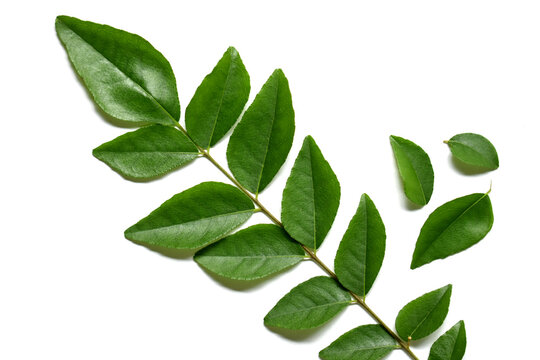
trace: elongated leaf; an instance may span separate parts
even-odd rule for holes
[[[383,358],[393,350],[399,347],[397,341],[385,331],[383,327],[379,325],[364,325],[349,331],[341,336],[326,348],[319,353],[320,358],[324,360],[378,360]]]
[[[461,360],[465,354],[466,344],[466,335],[464,321],[460,321],[444,334],[432,345],[428,360]]]
[[[325,323],[342,311],[351,301],[351,297],[349,293],[339,286],[337,282],[330,277],[320,276],[306,281],[298,285],[282,298],[266,316],[264,320],[264,325],[290,329],[305,329],[317,327]]]
[[[189,134],[196,143],[204,149],[214,145],[228,132],[238,119],[248,99],[250,91],[250,81],[249,76],[239,55],[235,48],[229,47],[211,73],[206,76],[194,95],[186,110],[186,127]]]
[[[288,82],[283,72],[279,69],[274,71],[243,116],[230,138],[227,151],[227,159],[230,169],[237,180],[252,193],[259,193],[270,183],[286,159],[291,147],[295,129],[294,118],[294,112]]]
[[[284,227],[293,238],[303,244],[313,249],[319,248],[331,227],[338,210],[340,198],[340,186],[336,176],[328,163],[324,158],[320,150],[311,136],[307,136],[304,140],[303,145],[293,167],[283,192],[282,205],[282,219]]]
[[[195,146],[182,132],[170,127],[158,125],[145,127],[118,137],[110,142],[105,143],[93,150],[93,155],[108,165],[114,170],[125,176],[136,178],[150,178],[164,174],[196,158],[198,154],[198,150]]]
[[[275,225],[267,224],[259,224],[240,231],[213,244],[201,250],[195,255],[194,259],[198,264],[215,273],[225,277],[241,280],[251,280],[261,278],[285,269],[301,261],[305,257],[305,253],[301,246],[290,238],[283,229]]]
[[[205,182],[174,196],[146,217],[125,231],[125,237],[130,240],[149,244],[181,249],[191,249],[201,247],[220,239],[249,219],[254,211],[254,206],[250,199],[238,189],[230,185],[216,182]]]
[[[335,260],[335,272],[341,284],[358,295],[364,297],[369,291],[374,282],[381,267],[384,258],[386,234],[384,225],[380,216],[374,204],[367,194],[363,194],[356,213],[352,219],[338,249]]]
[[[452,288],[452,284],[425,294],[409,303],[399,311],[395,325],[399,336],[405,340],[416,340],[428,336],[440,327],[444,321],[448,312]]]
[[[108,114],[118,119],[126,121],[173,125],[180,118],[180,108],[174,74],[168,61],[149,43],[140,36],[107,26],[81,20],[66,16],[59,16],[56,20],[56,31],[68,54],[69,58],[99,107]]]
[[[410,201],[419,205],[426,205],[429,201],[433,192],[434,178],[433,169],[429,157],[422,148],[411,141],[397,136],[390,136],[390,141],[398,167],[399,172],[403,182],[405,194]]]
[[[495,148],[489,140],[479,134],[469,133],[462,133],[454,136],[446,142],[448,144],[453,155],[461,161],[468,164],[484,168],[487,170],[496,170],[499,166],[499,159]]]
[[[494,219],[491,202],[487,194],[475,193],[447,202],[435,210],[428,218],[421,229],[416,245],[411,264],[411,270],[438,259],[442,259],[462,251],[477,243],[486,236],[492,227]]]

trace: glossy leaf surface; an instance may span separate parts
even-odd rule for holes
[[[70,60],[96,102],[103,111],[115,118],[126,121],[173,125],[180,118],[180,108],[174,75],[171,66],[161,53],[140,36],[107,26],[81,20],[66,16],[59,16],[56,20],[56,31],[68,54]]]
[[[409,303],[401,309],[397,316],[395,325],[398,334],[403,340],[407,340],[409,337],[413,340],[421,339],[429,335],[435,331],[441,326],[445,319],[449,309],[450,300],[452,289],[452,284],[425,294]]]
[[[491,142],[481,135],[472,133],[464,133],[453,136],[447,143],[454,157],[467,164],[484,168],[487,170],[496,170],[499,166],[499,162],[498,155],[495,148]]]
[[[166,173],[196,158],[198,154],[198,150],[194,145],[182,132],[170,127],[158,125],[145,127],[118,137],[110,142],[105,143],[93,150],[93,155],[124,176],[142,179],[158,176]]]
[[[148,244],[180,249],[191,249],[201,247],[220,239],[249,219],[254,211],[253,203],[246,195],[233,186],[216,182],[205,182],[174,196],[146,217],[125,231],[125,235],[127,239]]]
[[[250,81],[248,73],[238,53],[235,48],[229,47],[211,73],[206,76],[201,84],[197,89],[191,101],[187,107],[185,116],[186,128],[192,139],[203,148],[208,148],[216,144],[231,128],[236,122],[244,108],[250,94]]]
[[[397,164],[400,176],[403,182],[404,190],[405,194],[410,201],[419,205],[426,205],[429,201],[433,192],[434,180],[434,174],[430,159],[423,149],[411,141],[397,136],[391,136],[390,141]]]
[[[364,325],[349,331],[341,336],[326,348],[319,353],[320,358],[324,360],[377,360],[381,359],[394,350],[399,347],[398,342],[379,325]]]
[[[228,165],[234,176],[246,189],[255,194],[261,192],[272,180],[285,161],[292,145],[295,127],[294,120],[294,112],[288,82],[283,72],[279,69],[274,71],[243,116],[233,132],[228,145],[227,154]]]
[[[290,238],[283,229],[275,225],[267,224],[259,224],[240,231],[217,242],[201,250],[195,255],[194,260],[203,267],[215,273],[228,278],[243,280],[251,280],[261,278],[272,274],[294,265],[303,260],[305,253],[301,246]]]
[[[428,360],[461,360],[465,354],[466,346],[466,335],[465,326],[463,321],[460,321],[435,341],[431,348]]]
[[[438,259],[442,259],[462,251],[477,243],[486,236],[492,227],[494,219],[491,202],[488,194],[475,193],[447,202],[435,210],[428,218],[421,229],[416,245],[411,264],[411,270]]]
[[[329,277],[323,276],[319,276],[306,281],[297,286],[284,296],[266,316],[264,320],[264,325],[290,329],[305,329],[317,327],[325,323],[342,311],[351,301],[351,297],[349,293],[338,285],[336,281]]]
[[[385,252],[385,243],[386,237],[385,228],[379,213],[374,204],[367,194],[363,194],[356,213],[352,219],[346,232],[340,244],[336,255],[334,268],[337,276],[341,284],[353,292],[363,297],[368,293],[376,278],[382,264]]]
[[[321,245],[331,227],[339,207],[340,195],[340,186],[336,176],[328,163],[324,158],[320,150],[311,136],[307,136],[295,162],[283,192],[282,205],[282,222],[287,232],[296,240],[310,248],[315,249]]]

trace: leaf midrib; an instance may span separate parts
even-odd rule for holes
[[[447,293],[449,289],[445,289],[447,290],[442,294],[434,305],[429,311],[419,324],[416,326],[409,336],[411,336],[412,337],[417,330],[425,321],[433,312],[435,308],[437,308],[440,303]]]
[[[402,153],[404,154],[413,170],[413,172],[421,190],[422,198],[424,203],[428,203],[426,201],[425,191],[423,186],[418,176],[418,174],[416,168],[414,167],[412,162],[406,151],[404,151],[402,146],[398,142],[393,139],[393,140],[398,146]]]
[[[469,149],[478,155],[485,161],[490,164],[491,167],[494,167],[496,164],[491,161],[491,159],[489,159],[482,154],[482,153],[478,151],[473,147],[467,144],[453,140],[448,140],[449,144],[453,144],[452,143],[461,145]]]
[[[348,299],[347,301],[333,302],[331,303],[318,305],[294,311],[284,312],[282,312],[274,316],[268,318],[275,318],[284,316],[292,314],[305,312],[310,311],[314,309],[325,307],[329,307],[337,305],[345,304],[349,304],[350,302]]]

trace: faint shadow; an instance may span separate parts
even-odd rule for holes
[[[165,257],[178,260],[184,260],[191,259],[198,249],[180,249],[168,248],[156,245],[153,245],[131,240],[130,241],[137,245],[144,247],[153,252],[155,252]]]
[[[449,161],[453,168],[462,173],[463,174],[472,176],[477,175],[483,174],[488,172],[491,171],[485,168],[468,164],[465,163],[455,157],[451,155],[449,155]]]

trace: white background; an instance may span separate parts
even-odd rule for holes
[[[428,291],[452,283],[454,287],[450,311],[442,329],[414,346],[419,357],[426,360],[432,342],[457,321],[464,318],[468,334],[467,359],[536,359],[537,351],[539,249],[538,220],[538,155],[537,126],[540,115],[540,3],[536,1],[378,1],[331,2],[179,1],[105,1],[21,1],[1,5],[1,36],[0,223],[0,359],[316,359],[318,352],[347,330],[371,321],[359,307],[351,307],[317,331],[274,333],[261,323],[266,312],[293,286],[322,272],[313,263],[304,263],[263,283],[225,283],[204,272],[191,259],[191,252],[158,252],[123,239],[123,231],[177,192],[207,180],[227,181],[204,159],[152,183],[130,183],[91,156],[91,149],[127,131],[105,122],[73,71],[54,31],[54,16],[65,14],[110,25],[143,35],[170,60],[177,78],[183,110],[200,82],[230,45],[237,47],[251,76],[251,100],[274,69],[281,67],[289,79],[296,115],[296,136],[290,155],[281,172],[259,199],[279,216],[281,192],[304,135],[313,135],[341,182],[342,200],[336,221],[318,255],[329,265],[362,193],[367,192],[375,202],[387,227],[387,250],[383,268],[366,302],[393,327],[395,315],[404,304]],[[487,191],[492,180],[495,224],[486,238],[468,251],[413,271],[408,268],[418,232],[429,213],[444,202],[470,193]],[[391,133],[413,140],[430,154],[435,173],[435,191],[429,204],[421,209],[412,210],[405,200],[388,140]],[[489,138],[498,149],[501,167],[495,172],[466,176],[456,168],[443,141],[460,132],[478,132]],[[212,152],[225,165],[226,139]],[[388,359],[408,359],[403,352],[395,351]],[[259,213],[249,223],[268,221]]]

